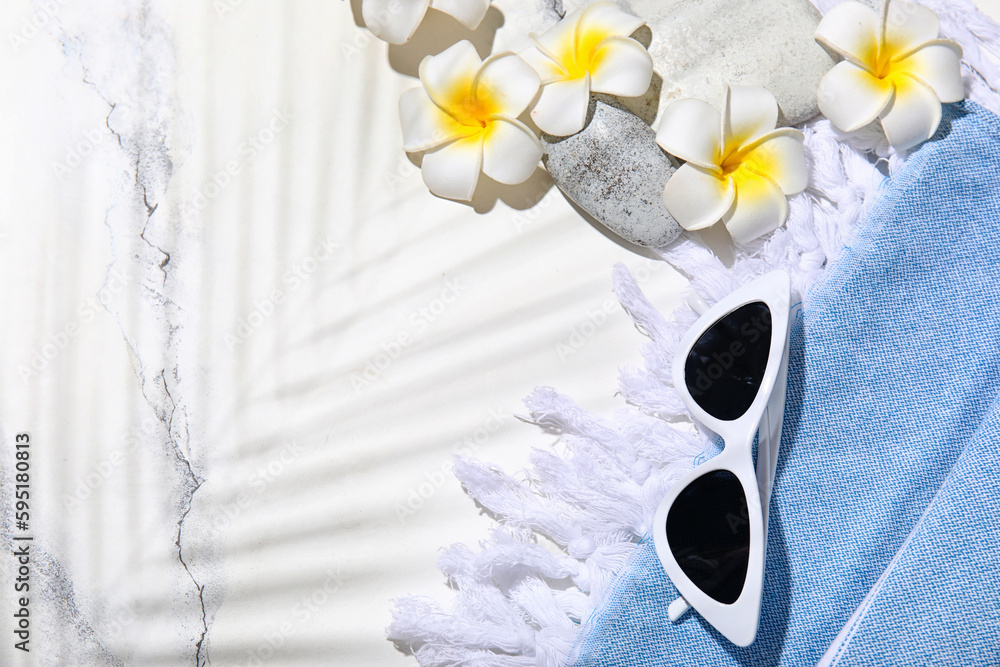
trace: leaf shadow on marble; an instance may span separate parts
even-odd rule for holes
[[[457,202],[472,207],[475,212],[481,214],[490,212],[495,206],[497,201],[501,201],[513,210],[521,211],[530,209],[542,200],[554,184],[548,172],[538,166],[526,182],[515,185],[509,185],[501,184],[482,173],[474,196],[471,202]]]

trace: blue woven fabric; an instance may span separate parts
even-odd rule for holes
[[[969,101],[947,107],[938,134],[914,153],[883,191],[853,245],[844,251],[793,325],[784,431],[771,507],[761,623],[754,645],[736,648],[692,611],[675,624],[667,619],[667,606],[678,594],[659,565],[651,539],[644,539],[614,583],[606,602],[584,629],[573,663],[576,667],[631,665],[814,665],[823,660],[841,665],[1000,665],[1000,344],[1000,120]]]

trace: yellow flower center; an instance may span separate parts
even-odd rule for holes
[[[473,90],[473,78],[456,79],[445,93],[444,99],[447,111],[461,125],[472,127],[487,128],[493,118],[499,111],[501,107],[497,100],[495,95],[489,87],[481,84],[474,95]]]
[[[758,181],[763,175],[770,179],[784,170],[780,154],[775,153],[766,141],[757,145],[743,145],[731,151],[718,165],[722,173],[717,176],[723,180],[732,177],[734,185],[738,191],[748,183]]]
[[[719,166],[722,171],[722,176],[727,176],[739,169],[742,165],[744,154],[739,148],[733,150],[720,162]]]
[[[883,80],[891,77],[898,72],[897,64],[893,62],[893,57],[900,53],[906,45],[890,40],[888,36],[883,36],[877,41],[869,45],[862,61],[867,64],[876,78]]]
[[[567,80],[581,78],[594,71],[599,66],[603,56],[603,51],[597,51],[598,44],[613,34],[605,26],[589,24],[578,26],[576,33],[569,33],[554,54],[560,67],[565,71]]]
[[[889,77],[893,74],[893,66],[892,59],[893,51],[888,48],[884,48],[870,64],[875,76],[879,79],[885,79]]]

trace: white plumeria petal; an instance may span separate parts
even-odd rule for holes
[[[610,37],[602,40],[592,55],[591,86],[592,91],[628,97],[642,96],[648,90],[653,72],[653,63],[647,50],[637,41],[628,37]]]
[[[739,243],[746,243],[775,229],[782,225],[787,217],[788,207],[786,198],[776,183],[769,178],[746,169],[738,169],[739,174],[734,174],[736,182],[736,194],[734,204],[723,217],[723,221],[732,238]]]
[[[940,122],[942,114],[940,101],[932,89],[913,78],[904,75],[895,78],[896,88],[894,98],[882,114],[881,123],[890,144],[898,150],[911,148],[932,137]]]
[[[486,132],[483,147],[482,171],[488,176],[499,183],[511,185],[521,183],[528,179],[534,172],[542,156],[542,146],[530,129],[518,121],[502,117],[496,117]]]
[[[905,54],[925,43],[938,38],[939,28],[939,21],[937,15],[931,10],[919,4],[899,1],[889,2],[885,28],[885,47],[890,53],[899,54]]]
[[[731,178],[689,162],[681,166],[669,179],[664,190],[663,197],[664,205],[673,218],[686,230],[696,230],[705,228],[719,221],[733,204],[735,192]]]
[[[543,132],[556,136],[566,136],[578,133],[585,125],[590,96],[589,76],[554,82],[544,87],[540,97],[531,112],[531,118]]]
[[[874,10],[858,2],[848,1],[835,6],[826,13],[820,22],[815,35],[817,41],[861,67],[866,67],[876,59],[880,29],[880,19]]]
[[[453,91],[456,82],[467,82],[468,88],[467,92],[471,91],[471,85],[482,63],[481,59],[472,43],[463,39],[436,55],[424,57],[419,66],[419,77],[432,100],[446,112],[452,102],[450,95]]]
[[[368,29],[378,38],[393,44],[402,44],[409,41],[424,17],[431,0],[363,0],[362,7],[362,15]]]
[[[424,155],[421,165],[423,180],[431,192],[440,197],[462,201],[470,201],[477,185],[482,166],[483,149],[482,151],[483,138],[481,133],[452,142]]]
[[[462,125],[438,107],[427,95],[423,88],[413,88],[403,93],[399,101],[400,120],[403,133],[403,149],[408,152],[416,152],[430,149],[452,140],[478,132],[480,128],[474,128]]]
[[[473,94],[479,98],[487,98],[491,100],[496,114],[515,118],[523,112],[534,99],[540,87],[540,79],[535,70],[514,52],[502,52],[491,56],[484,61],[473,82]]]
[[[755,141],[775,128],[778,116],[778,106],[773,94],[764,88],[755,86],[727,86],[722,129],[724,140],[723,150],[724,154]]]
[[[792,195],[802,191],[808,184],[808,172],[803,144],[804,136],[800,131],[790,128],[782,128],[773,131],[760,139],[749,149],[741,162],[741,166],[761,175],[765,175],[776,183],[785,195]]]
[[[561,64],[565,60],[572,60],[575,47],[578,21],[584,9],[577,9],[566,16],[550,28],[540,35],[531,35],[534,42],[539,46],[543,53],[547,54]]]
[[[680,159],[708,169],[717,169],[721,156],[721,138],[720,133],[721,115],[715,107],[699,99],[685,98],[673,102],[665,109],[657,130],[656,141],[664,150]]]
[[[836,65],[821,79],[817,93],[817,102],[822,113],[839,129],[846,132],[852,132],[874,121],[890,102],[893,94],[893,84],[887,79],[879,79],[848,61],[842,61]]]
[[[580,32],[577,39],[586,41],[588,34],[599,34],[604,36],[600,39],[609,36],[628,37],[640,27],[645,24],[644,20],[624,11],[617,5],[612,2],[600,1],[591,4],[585,8],[579,20]]]
[[[774,129],[779,111],[773,95],[759,87],[727,86],[724,114],[700,100],[680,100],[666,108],[657,137],[658,143],[673,154],[690,159],[669,179],[664,192],[664,205],[682,227],[693,229],[705,227],[721,217],[735,240],[744,243],[772,230],[784,223],[789,208],[784,193],[794,194],[805,188],[808,182],[802,133],[791,128]],[[691,157],[704,163],[699,165]]]
[[[939,22],[934,12],[916,3],[883,1],[878,35],[873,40],[871,35],[869,12],[856,3],[838,6],[827,15],[833,19],[824,29],[827,18],[823,19],[816,38],[852,52],[857,68],[850,63],[839,63],[822,79],[817,95],[820,109],[838,127],[848,132],[858,129],[879,115],[888,141],[898,150],[910,148],[932,137],[941,119],[941,103],[959,101],[964,97],[964,86],[961,76],[961,46],[938,38]]]
[[[539,76],[542,84],[543,85],[566,78],[566,73],[558,63],[536,46],[532,46],[519,52],[520,57],[531,66]]]
[[[599,1],[569,14],[540,36],[532,36],[539,49],[560,65],[567,78],[578,78],[585,71],[591,71],[591,57],[603,41],[612,37],[627,37],[646,22],[641,19],[625,12],[613,2]],[[545,78],[546,72],[540,70],[540,74]]]
[[[965,96],[964,83],[962,79],[960,62],[962,57],[962,48],[957,44],[947,40],[935,40],[922,46],[894,64],[894,68],[916,78],[931,88],[942,102],[948,103],[961,101]]]
[[[433,8],[451,15],[464,25],[471,30],[478,27],[488,11],[491,0],[432,0],[430,4]],[[406,2],[406,0],[396,0],[396,2]]]

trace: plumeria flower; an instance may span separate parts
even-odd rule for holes
[[[482,21],[488,10],[491,0],[363,0],[362,13],[366,25],[376,37],[392,44],[402,44],[408,42],[419,26],[429,7],[451,15],[468,28],[475,29]]]
[[[423,179],[432,193],[441,197],[465,201],[471,200],[481,172],[504,185],[524,182],[534,171],[542,155],[542,147],[534,132],[517,118],[536,97],[541,82],[535,71],[516,54],[511,52],[496,53],[482,62],[471,42],[461,41],[437,55],[425,57],[418,68],[422,87],[412,89],[402,94],[399,104],[405,151],[424,152],[422,167]]]
[[[542,94],[530,115],[540,130],[552,135],[565,136],[577,133],[585,126],[591,91],[627,97],[640,96],[648,90],[653,72],[652,60],[644,46],[629,36],[645,23],[642,19],[630,15],[611,2],[596,2],[568,15],[541,36],[531,35],[535,45],[521,52],[522,57],[539,73],[543,86]]]
[[[686,161],[667,182],[663,196],[666,209],[683,228],[690,230],[702,229],[722,220],[735,241],[745,243],[784,224],[788,211],[786,197],[804,190],[808,181],[802,133],[790,128],[775,129],[778,116],[778,107],[772,93],[760,87],[726,86],[724,114],[706,102],[696,99],[678,99],[665,109],[657,134],[657,142],[668,152]]]
[[[960,101],[965,97],[960,68],[962,49],[958,44],[938,38],[939,22],[934,12],[922,6],[903,2],[895,3],[891,12],[886,0],[880,17],[870,8],[857,2],[846,2],[832,8],[821,21],[815,36],[818,41],[845,58],[827,73],[821,81],[817,95],[820,109],[835,126],[846,132],[857,130],[880,117],[882,127],[890,144],[900,150],[913,147],[933,136],[941,120],[941,104]]]

